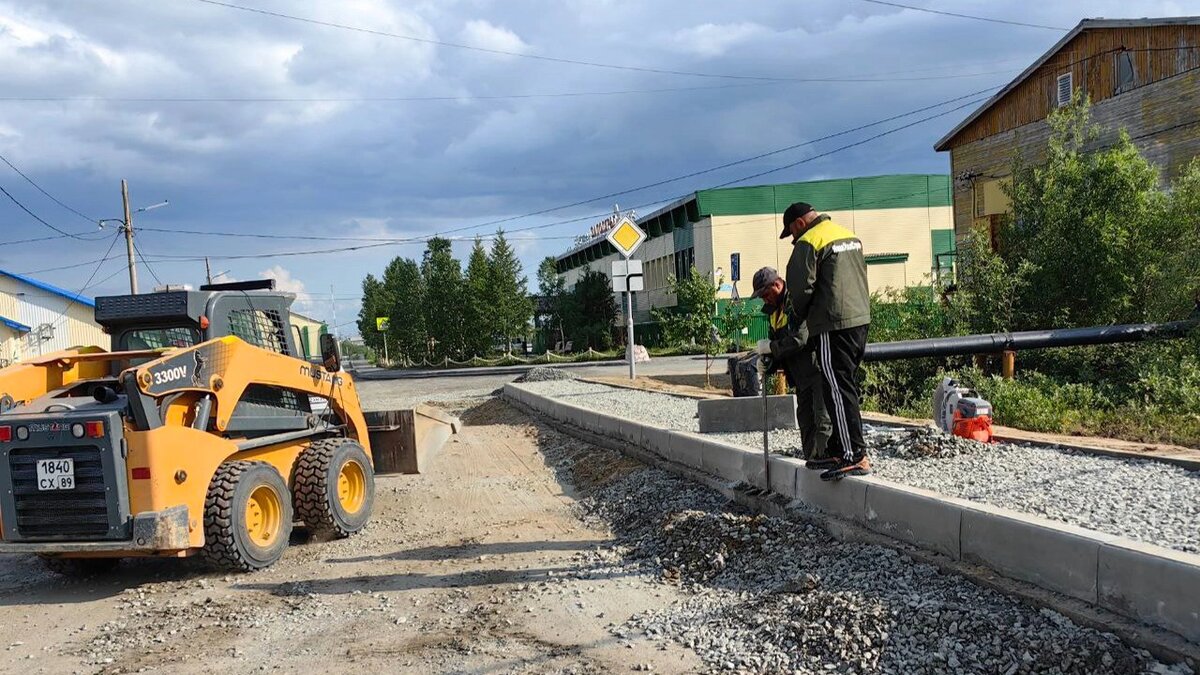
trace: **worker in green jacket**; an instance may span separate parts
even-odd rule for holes
[[[793,238],[793,250],[786,269],[786,280],[791,306],[791,320],[800,322],[797,331],[807,331],[806,342],[814,352],[822,378],[824,399],[834,427],[829,443],[831,458],[812,467],[823,469],[822,480],[837,480],[847,475],[863,475],[871,472],[860,412],[860,393],[855,375],[864,355],[870,322],[870,299],[862,243],[851,231],[833,222],[828,215],[819,214],[809,203],[797,202],[785,209],[781,239]]]
[[[772,369],[782,370],[789,384],[794,390],[797,403],[797,421],[801,436],[802,453],[806,462],[821,462],[826,460],[826,449],[832,430],[832,425],[823,400],[821,376],[816,364],[814,353],[794,328],[797,324],[789,321],[790,305],[785,281],[773,267],[763,267],[752,278],[753,297],[764,299],[763,310],[769,321],[769,339],[758,343],[760,358],[769,358]]]

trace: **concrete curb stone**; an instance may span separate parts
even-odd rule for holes
[[[961,558],[961,526],[962,510],[959,505],[947,502],[940,494],[931,491],[893,483],[873,477],[865,477],[859,480],[867,484],[865,502],[864,524],[872,530],[900,540],[927,548],[956,560]]]
[[[1098,605],[1098,586],[1097,573],[1101,546],[1116,541],[1119,537],[979,503],[953,498],[946,498],[961,506],[961,554],[964,561],[985,565],[1009,577],[1025,581]]]
[[[1195,642],[1200,642],[1200,555],[1186,553],[1123,538],[1119,538],[1099,546],[1098,599],[1101,607],[1171,630]]]

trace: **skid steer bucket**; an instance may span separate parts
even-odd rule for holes
[[[457,418],[431,406],[421,405],[411,409],[376,411],[365,411],[364,416],[368,426],[371,447],[377,474],[390,474],[394,473],[419,474],[426,470],[429,459],[458,431],[460,422]]]

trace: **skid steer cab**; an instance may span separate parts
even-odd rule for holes
[[[66,350],[0,370],[0,551],[37,553],[54,570],[67,573],[100,571],[125,556],[201,556],[218,568],[249,571],[270,566],[282,556],[297,521],[317,538],[347,537],[360,531],[370,520],[374,495],[375,461],[354,381],[342,369],[335,339],[321,334],[321,358],[307,359],[303,342],[289,321],[292,295],[273,291],[273,283],[203,285],[201,289],[96,298],[96,319],[112,337],[112,352],[93,347]]]

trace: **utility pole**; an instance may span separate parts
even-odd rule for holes
[[[137,281],[137,276],[133,238],[132,219],[127,182],[124,178],[121,182],[122,195],[124,214],[124,221],[123,228],[126,240],[129,277],[131,294],[138,294]]]
[[[212,277],[211,268],[208,256],[205,256],[206,278],[208,284],[212,284],[213,280]]]
[[[336,339],[338,338],[337,325],[338,327],[336,311],[336,305],[334,297],[334,287],[332,283],[330,286],[330,299],[333,325],[331,327],[331,331]]]

